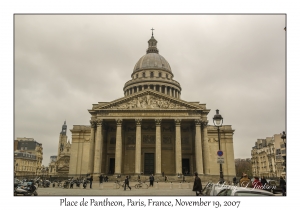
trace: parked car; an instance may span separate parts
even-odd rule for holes
[[[210,182],[206,184],[206,185],[202,191],[202,195],[205,196],[216,196],[221,190],[229,188],[229,187],[233,187],[234,186],[226,185],[218,184],[210,183]]]
[[[234,188],[223,189],[216,195],[219,196],[274,196],[274,194],[267,191],[253,188],[238,187]]]

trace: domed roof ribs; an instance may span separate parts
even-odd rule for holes
[[[148,48],[146,52],[148,53],[146,54],[151,53],[155,53],[159,54],[159,49],[158,51],[156,44],[157,46],[157,41],[154,37],[153,34],[153,30],[154,30],[152,27],[151,31],[152,29],[152,34],[151,38],[148,42]]]

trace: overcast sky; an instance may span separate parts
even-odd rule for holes
[[[15,61],[14,72],[15,127],[14,137],[30,137],[43,144],[44,156],[43,164],[48,165],[51,155],[57,155],[58,140],[62,125],[65,119],[68,126],[68,140],[72,139],[70,129],[75,125],[89,125],[90,115],[87,110],[91,109],[92,105],[101,101],[109,102],[123,96],[123,85],[128,81],[136,63],[146,52],[151,34],[150,28],[154,27],[154,36],[158,42],[159,53],[169,62],[176,81],[180,83],[182,88],[181,99],[188,101],[198,101],[205,104],[211,110],[208,116],[209,124],[213,124],[212,119],[217,108],[223,117],[225,125],[231,125],[234,130],[234,158],[250,158],[252,147],[257,139],[269,137],[280,133],[286,129],[285,99],[286,51],[285,41],[286,35],[285,29],[286,15],[16,15],[14,19],[15,45],[14,57]]]

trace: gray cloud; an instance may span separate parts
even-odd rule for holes
[[[87,110],[100,101],[111,101],[123,96],[123,84],[129,80],[134,66],[138,59],[146,53],[147,43],[151,35],[150,29],[154,27],[154,35],[158,42],[158,49],[170,64],[175,77],[182,87],[182,99],[188,101],[199,101],[207,104],[207,108],[211,109],[209,116],[210,124],[217,108],[224,118],[224,124],[231,125],[235,129],[234,142],[235,158],[250,158],[250,151],[256,139],[268,137],[285,130],[285,33],[285,15],[132,15],[16,15],[14,24],[15,36],[15,137],[32,137],[44,145],[44,164],[48,164],[51,155],[56,155],[59,134],[64,120],[67,120],[68,129],[77,124],[89,124],[89,114]],[[71,141],[71,134],[68,130],[68,137]]]

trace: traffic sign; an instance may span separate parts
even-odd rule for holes
[[[217,154],[219,157],[223,156],[223,151],[219,150],[217,153]]]
[[[217,163],[222,164],[224,164],[224,157],[218,157],[217,159]]]

